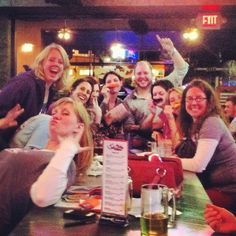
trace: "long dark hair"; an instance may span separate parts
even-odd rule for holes
[[[179,118],[181,132],[184,138],[185,137],[191,137],[191,135],[194,135],[198,133],[204,121],[210,116],[220,116],[226,124],[226,121],[221,108],[220,105],[219,101],[211,85],[209,84],[205,81],[201,79],[193,79],[187,86],[184,90],[183,93],[181,103]],[[194,88],[192,87],[196,87],[200,89],[205,95],[207,99],[207,109],[205,114],[195,123],[193,121],[192,117],[187,113],[185,103],[186,105],[186,95],[189,89]]]
[[[114,71],[110,71],[108,72],[103,76],[103,80],[102,78],[104,85],[106,82],[106,80],[109,74],[110,75],[111,74],[115,76],[121,81],[122,81],[122,77],[116,72]]]

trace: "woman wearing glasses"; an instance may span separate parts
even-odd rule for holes
[[[197,147],[194,157],[190,159],[188,157],[181,159],[184,171],[186,170],[198,173],[200,179],[213,203],[219,206],[225,207],[230,210],[235,211],[236,209],[235,201],[236,197],[236,144],[224,121],[224,118],[220,106],[213,89],[207,82],[199,79],[195,79],[186,87],[183,93],[182,98],[179,118],[180,124],[180,128],[184,137],[191,137],[196,141]]]

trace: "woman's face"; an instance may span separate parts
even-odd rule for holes
[[[92,98],[94,99],[98,98],[100,91],[99,84],[94,84],[93,91],[91,95]]]
[[[52,49],[48,55],[48,57],[44,59],[42,64],[46,83],[50,85],[52,84],[61,78],[63,74],[64,70],[64,63],[63,58],[60,52],[56,49]]]
[[[153,90],[153,98],[152,98],[155,104],[160,107],[164,107],[168,102],[168,93],[163,87],[159,86],[154,86],[152,92]]]
[[[113,94],[118,93],[120,90],[122,85],[122,81],[115,75],[113,74],[109,74],[106,79],[106,80],[105,84],[107,88],[108,88],[110,93]]]
[[[188,90],[186,94],[185,105],[186,110],[189,115],[194,119],[192,120],[196,120],[200,118],[206,113],[207,109],[207,101],[205,93],[200,89],[197,87],[193,87]]]
[[[71,96],[75,101],[80,101],[85,105],[88,101],[92,92],[92,88],[91,84],[85,81],[83,82],[81,82],[72,93]]]
[[[77,117],[74,111],[73,105],[70,103],[62,103],[52,109],[52,118],[50,122],[50,130],[51,138],[60,137],[64,137],[69,136],[74,133],[78,132],[80,122],[79,122]]]
[[[177,114],[180,107],[181,101],[181,99],[182,95],[178,92],[173,90],[173,91],[169,93],[169,102],[174,112],[175,113]]]
[[[236,109],[234,109],[236,106],[235,107],[232,101],[227,101],[225,102],[225,106],[224,110],[225,114],[226,117],[231,118],[235,116],[236,112],[234,110]]]

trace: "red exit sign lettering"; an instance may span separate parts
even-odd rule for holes
[[[221,13],[201,13],[197,15],[196,22],[198,27],[204,29],[220,29],[222,24],[223,24],[225,20],[224,20],[220,14]]]

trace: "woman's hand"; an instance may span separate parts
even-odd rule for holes
[[[163,111],[168,119],[174,119],[173,111],[173,107],[172,109],[171,105],[166,105],[165,104],[164,109]]]
[[[91,117],[93,118],[92,122],[96,124],[100,124],[101,123],[102,115],[102,111],[99,105],[98,104],[97,98],[94,98],[92,101],[92,107],[90,107],[89,106],[88,111],[92,113],[93,116]]]
[[[236,232],[236,217],[231,213],[225,209],[211,204],[207,204],[207,205],[204,212],[204,216],[206,221],[214,231],[222,233],[229,233]]]
[[[81,147],[80,144],[81,139],[84,132],[84,124],[82,123],[80,123],[78,129],[70,135],[65,137],[61,137],[60,140],[60,149],[68,149],[75,154],[80,153],[84,151],[92,150],[91,149],[91,147]]]
[[[17,125],[17,123],[16,118],[21,115],[24,111],[24,110],[18,103],[17,105],[10,110],[9,110],[7,114],[4,118],[0,119],[0,128],[3,129],[12,127]]]
[[[151,99],[148,103],[148,107],[149,111],[153,114],[156,114],[156,111],[157,107],[153,101]]]
[[[108,104],[108,103],[110,99],[110,89],[106,87],[108,86],[104,85],[101,90],[101,94],[102,94],[104,98],[103,101],[104,103]]]

